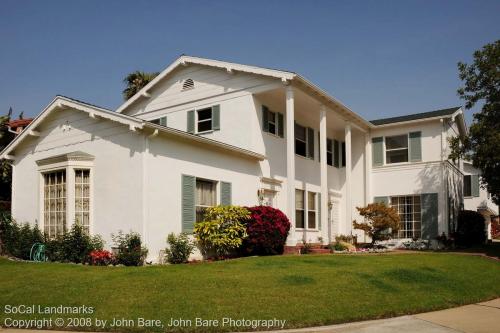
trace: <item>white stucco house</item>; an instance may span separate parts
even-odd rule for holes
[[[37,223],[48,235],[55,236],[77,221],[91,232],[100,234],[111,244],[110,234],[119,230],[140,232],[149,250],[150,260],[157,260],[161,249],[165,249],[167,233],[190,232],[205,207],[218,204],[256,205],[262,203],[279,208],[290,217],[292,226],[287,242],[292,247],[303,240],[328,243],[338,234],[361,234],[352,228],[352,220],[358,218],[356,207],[375,201],[383,201],[397,208],[402,218],[402,228],[397,237],[430,239],[454,227],[458,211],[464,206],[464,173],[475,181],[477,173],[462,162],[455,164],[447,159],[449,150],[447,137],[466,134],[467,128],[460,107],[368,122],[321,89],[296,73],[182,55],[138,93],[114,111],[58,95],[1,154],[1,158],[10,160],[13,166],[12,213],[15,219],[22,222]],[[489,209],[493,215],[499,211],[473,182],[470,197],[481,199],[465,199],[466,209]]]

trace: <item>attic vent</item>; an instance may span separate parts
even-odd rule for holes
[[[182,90],[186,90],[193,89],[194,87],[194,81],[190,78],[189,78],[185,80],[182,87]]]

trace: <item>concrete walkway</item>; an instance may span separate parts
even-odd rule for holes
[[[500,298],[491,301],[473,304],[450,309],[413,315],[384,319],[310,328],[270,331],[266,331],[273,333],[313,333],[317,332],[326,333],[433,333],[500,333]],[[25,330],[11,329],[4,329],[0,328],[0,332],[5,333],[64,333],[60,331]]]
[[[407,316],[398,317],[387,319],[375,320],[335,325],[311,328],[271,331],[275,333],[313,333],[317,332],[326,333],[428,333],[500,333],[500,298],[494,300],[450,309]]]

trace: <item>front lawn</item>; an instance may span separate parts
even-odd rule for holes
[[[422,253],[422,254],[287,256],[248,258],[220,262],[185,265],[141,267],[95,267],[70,264],[13,262],[0,258],[0,299],[2,326],[7,318],[42,318],[44,315],[13,315],[5,313],[5,305],[79,306],[83,305],[95,307],[94,314],[75,317],[91,317],[92,327],[83,326],[71,329],[96,330],[95,319],[124,318],[134,320],[135,326],[114,328],[107,325],[104,330],[132,331],[179,331],[179,328],[167,327],[172,318],[192,319],[192,325],[187,324],[182,330],[198,332],[252,330],[252,327],[196,327],[195,317],[221,320],[225,317],[236,319],[277,319],[286,320],[285,328],[311,326],[385,317],[428,311],[500,297],[500,263],[480,257],[448,254]],[[152,328],[136,327],[138,317],[160,320],[165,327]],[[69,318],[76,315],[45,315],[54,318],[58,317]]]

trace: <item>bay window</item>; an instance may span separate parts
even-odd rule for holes
[[[86,233],[89,233],[90,223],[90,170],[75,170],[75,222],[81,226]]]

